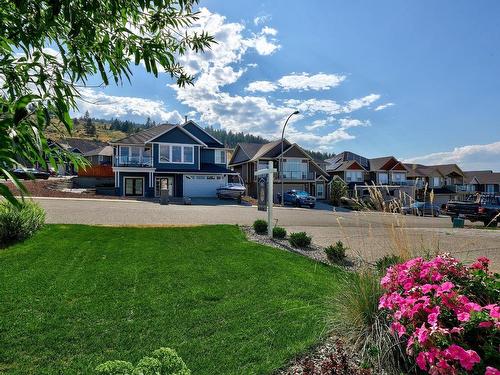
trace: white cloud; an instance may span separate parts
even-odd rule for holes
[[[376,94],[371,94],[361,98],[355,99],[349,101],[344,108],[344,112],[349,113],[360,109],[364,107],[370,106],[373,102],[377,101],[380,97],[380,95]]]
[[[346,132],[345,129],[340,128],[333,131],[324,135],[319,135],[308,133],[301,132],[291,126],[287,131],[287,138],[293,142],[299,143],[301,146],[312,149],[316,149],[322,151],[331,151],[333,145],[341,141],[356,139],[354,138],[356,137]]]
[[[262,28],[261,33],[264,34],[274,36],[276,36],[278,32],[276,29],[266,26]]]
[[[91,116],[99,118],[119,117],[136,117],[138,120],[150,117],[154,120],[171,123],[178,123],[182,121],[183,117],[176,111],[167,111],[163,101],[135,97],[117,96],[112,96],[96,90],[88,88],[84,88],[79,90],[83,100],[78,101],[79,114],[83,114],[88,110]]]
[[[346,78],[344,75],[330,74],[321,73],[313,75],[303,72],[304,73],[294,74],[284,76],[278,80],[279,85],[286,90],[294,89],[309,90],[326,90],[339,85]]]
[[[354,127],[363,127],[370,126],[371,124],[369,120],[362,121],[357,119],[345,118],[341,118],[343,119],[339,119],[339,121],[340,127],[346,129]]]
[[[270,55],[280,48],[281,46],[277,43],[275,39],[269,39],[267,35],[262,33],[258,35],[254,35],[253,38],[247,40],[247,45],[250,47],[256,48],[255,49],[259,55]]]
[[[269,15],[261,15],[263,16],[258,16],[253,19],[254,24],[257,26],[261,24],[263,24],[270,21],[271,20],[271,16]]]
[[[328,121],[324,119],[320,119],[318,120],[314,120],[310,125],[306,125],[305,128],[305,129],[309,131],[320,128],[325,127],[328,123]]]
[[[438,152],[426,155],[409,158],[404,161],[409,163],[432,164],[446,164],[455,163],[465,170],[491,169],[496,171],[500,171],[500,141],[499,141],[488,144],[472,145],[457,147],[450,151]]]
[[[373,110],[375,111],[379,111],[390,107],[395,105],[394,103],[390,102],[388,103],[386,103],[378,106]]]
[[[255,92],[257,91],[262,92],[271,92],[276,90],[277,89],[277,85],[269,81],[254,81],[249,84],[245,89],[246,91]]]

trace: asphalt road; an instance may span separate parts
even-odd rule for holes
[[[319,245],[326,246],[339,240],[347,244],[352,255],[358,255],[370,261],[377,259],[384,254],[405,252],[415,254],[431,251],[450,252],[467,261],[479,256],[487,256],[493,259],[496,264],[500,265],[500,230],[471,229],[453,229],[449,218],[445,216],[439,218],[408,216],[375,212],[366,213],[350,212],[334,212],[330,206],[320,204],[318,209],[279,207],[274,208],[274,217],[279,225],[284,227],[289,231],[305,231],[313,236],[313,241]],[[38,198],[36,199],[47,211],[47,222],[52,223],[96,224],[105,225],[187,225],[210,224],[228,224],[251,225],[257,218],[266,219],[268,214],[259,211],[254,207],[237,205],[230,201],[220,202],[209,200],[194,201],[192,206],[174,205],[161,206],[157,203],[117,200],[50,199]]]

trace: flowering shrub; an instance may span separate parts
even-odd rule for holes
[[[473,374],[500,375],[500,336],[499,275],[488,271],[489,259],[482,257],[470,266],[466,266],[448,255],[442,255],[428,261],[418,258],[390,267],[380,282],[386,293],[380,298],[379,308],[387,313],[393,331],[402,339],[406,341],[406,352],[415,359],[417,366],[430,374]]]

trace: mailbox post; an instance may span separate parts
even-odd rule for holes
[[[272,239],[272,232],[273,210],[273,186],[274,180],[273,176],[277,171],[273,166],[273,162],[269,160],[268,168],[259,170],[254,174],[257,176],[263,176],[267,174],[267,197],[268,229],[268,236]],[[261,192],[258,193],[261,194]],[[259,188],[260,190],[260,185]]]

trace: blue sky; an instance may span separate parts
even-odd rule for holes
[[[142,122],[149,116],[159,122],[178,122],[186,115],[204,125],[209,125],[276,138],[287,115],[297,108],[302,112],[289,126],[287,137],[307,148],[335,152],[349,150],[370,157],[389,155],[416,162],[429,163],[458,162],[467,169],[500,169],[500,22],[500,1],[423,1],[325,1],[242,1],[202,0],[200,4],[201,16],[199,26],[214,34],[219,44],[203,56],[191,54],[183,57],[183,61],[198,78],[195,86],[179,90],[164,73],[157,79],[146,74],[142,66],[135,67],[131,85],[88,90],[84,93],[93,104],[81,102],[80,111],[89,110],[94,117],[120,117]]]

